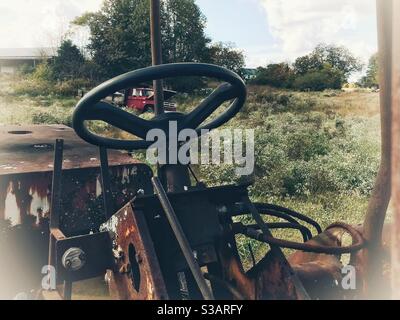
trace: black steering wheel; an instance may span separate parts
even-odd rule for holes
[[[149,67],[124,74],[103,83],[86,94],[77,105],[72,118],[73,127],[78,136],[91,144],[112,149],[131,150],[145,149],[155,142],[145,140],[147,133],[153,129],[162,129],[168,135],[169,121],[177,121],[178,132],[184,129],[195,129],[200,136],[202,129],[212,130],[224,124],[236,115],[245,103],[247,94],[244,82],[237,74],[226,69],[215,65],[195,63],[176,63]],[[168,78],[180,77],[181,76],[203,76],[225,81],[204,100],[191,112],[187,114],[175,112],[162,114],[150,120],[146,120],[105,102],[101,100],[119,90],[137,86],[144,82]],[[141,140],[121,140],[103,137],[89,131],[84,122],[89,120],[98,120],[103,121],[115,127],[141,138]],[[202,126],[205,120],[225,102],[233,100],[229,108],[215,119]]]

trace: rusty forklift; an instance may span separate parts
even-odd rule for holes
[[[179,300],[183,299],[206,300],[264,300],[353,299],[398,297],[395,290],[390,291],[390,281],[396,284],[396,274],[385,278],[383,270],[392,263],[394,269],[400,241],[395,237],[391,249],[389,235],[396,227],[383,226],[390,197],[390,184],[393,180],[393,191],[399,191],[398,179],[391,180],[391,157],[398,159],[399,150],[391,144],[391,137],[400,136],[396,126],[392,132],[394,120],[400,121],[395,107],[399,108],[398,90],[392,101],[391,87],[392,79],[400,78],[399,40],[391,35],[400,30],[398,21],[387,18],[400,10],[398,1],[377,0],[380,40],[383,157],[381,167],[364,225],[352,226],[342,223],[334,223],[324,231],[317,222],[295,211],[271,204],[251,202],[248,192],[249,185],[235,185],[208,187],[194,178],[190,166],[179,164],[169,164],[158,166],[156,174],[146,165],[131,161],[129,173],[121,176],[131,184],[124,188],[113,182],[117,171],[110,167],[109,156],[114,159],[120,150],[132,152],[148,149],[152,142],[146,141],[147,132],[156,128],[168,132],[169,121],[177,121],[178,130],[193,129],[201,136],[201,129],[215,129],[226,123],[238,113],[246,102],[246,86],[237,74],[218,66],[198,63],[162,64],[161,53],[159,0],[151,0],[151,29],[153,66],[124,74],[106,82],[86,94],[77,105],[73,117],[73,129],[81,139],[99,150],[100,179],[102,203],[101,210],[88,210],[77,215],[66,197],[66,175],[71,181],[71,173],[65,171],[65,147],[63,139],[57,139],[54,148],[54,163],[52,167],[49,236],[49,266],[54,266],[57,272],[57,288],[40,291],[40,299],[72,299],[72,283],[105,275],[112,299],[125,300]],[[162,79],[185,76],[209,77],[224,82],[190,113],[163,112]],[[145,120],[107,103],[103,99],[117,91],[136,86],[153,80],[155,92],[155,117],[151,120]],[[246,272],[238,252],[236,238],[239,234],[268,245],[266,255]],[[138,138],[134,140],[119,140],[97,135],[87,128],[87,121],[103,121]],[[341,286],[344,255],[350,256],[345,264],[354,266],[357,272],[357,289],[348,291]],[[272,229],[290,229],[298,231],[302,235],[303,243],[279,239],[273,236]],[[211,121],[205,121],[226,102],[230,102],[230,106]],[[255,224],[243,224],[237,217],[249,216]],[[395,202],[394,226],[398,224],[398,198]],[[344,245],[345,235],[350,236],[350,244]],[[393,178],[400,169],[394,164]],[[285,254],[284,249],[292,249],[291,254]],[[169,136],[168,143],[177,143]]]

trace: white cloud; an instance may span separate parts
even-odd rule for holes
[[[95,11],[99,9],[103,0],[20,0],[4,1],[0,2],[0,47],[23,47],[52,46],[57,42],[63,33],[67,31],[69,23],[72,19],[87,11]]]
[[[377,50],[375,6],[375,0],[260,0],[261,3],[267,14],[269,31],[281,48],[282,56],[287,59],[293,59],[312,50],[319,42],[332,43],[346,46],[357,55],[365,60],[373,53]]]

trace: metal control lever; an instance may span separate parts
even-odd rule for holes
[[[282,251],[279,247],[271,245],[271,249],[277,252],[280,257],[282,262],[287,265],[287,266],[291,271],[289,275],[296,289],[298,295],[301,300],[311,300],[303,285],[297,275],[294,273]],[[253,218],[261,230],[264,235],[273,236],[267,225],[262,218],[262,217],[254,205],[247,196],[242,199],[244,204],[250,212]]]
[[[191,248],[188,240],[185,235],[181,225],[169,200],[167,194],[160,181],[158,177],[153,177],[152,182],[157,196],[167,217],[167,219],[171,227],[181,249],[191,271],[204,299],[207,300],[214,300],[214,298],[210,288],[207,283],[205,278],[195,257]]]

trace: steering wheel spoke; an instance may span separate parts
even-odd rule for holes
[[[235,97],[235,88],[231,85],[227,83],[224,83],[215,90],[207,98],[203,100],[197,108],[187,115],[184,121],[184,126],[188,128],[196,129],[212,114],[225,102],[231,100]]]
[[[111,125],[143,139],[145,139],[148,131],[152,129],[151,121],[145,120],[130,113],[122,110],[113,106],[106,102],[102,101],[93,106],[95,110],[96,108],[96,113],[92,113],[88,120],[97,120],[105,122]]]

